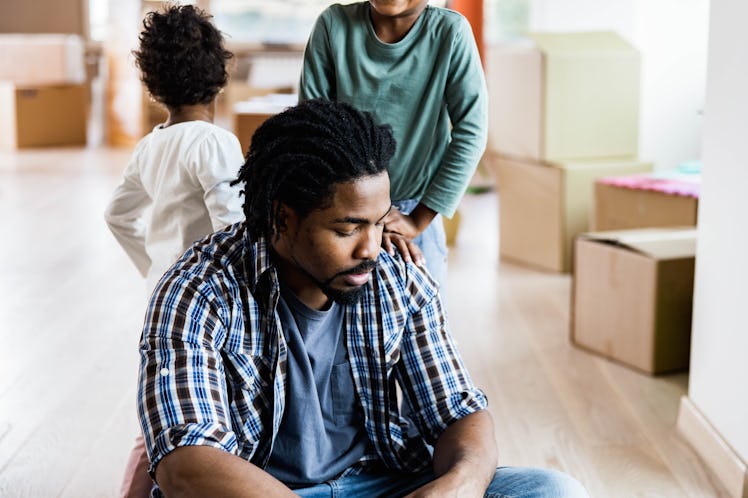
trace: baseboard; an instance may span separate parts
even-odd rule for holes
[[[692,446],[704,462],[729,492],[732,498],[748,498],[748,467],[699,410],[687,396],[681,396],[677,424],[677,429]]]

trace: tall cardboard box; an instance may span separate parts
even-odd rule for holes
[[[600,177],[651,171],[651,163],[630,159],[587,161],[583,160],[556,162],[537,162],[506,157],[501,157],[495,164],[499,189],[500,257],[550,271],[569,272],[572,265],[572,243],[575,235],[589,230],[589,217],[592,206],[594,180]]]
[[[79,35],[67,34],[0,34],[0,80],[26,85],[78,83],[82,83],[86,80],[85,49],[83,38]]]
[[[87,87],[83,84],[51,85],[17,85],[7,82],[0,82],[0,148],[7,150],[27,147],[81,145],[86,145]]]
[[[577,345],[611,359],[647,373],[654,374],[683,369],[689,365],[691,318],[696,238],[696,230],[692,228],[649,229],[585,233],[576,238],[575,251],[575,266],[572,290],[571,339]]]
[[[614,32],[587,32],[583,33],[533,33],[523,41],[503,43],[488,47],[486,58],[489,105],[488,153],[500,153],[512,156],[553,161],[586,158],[636,157],[638,153],[640,58],[638,51]]]
[[[2,0],[3,14],[0,18],[0,32],[7,33],[74,33],[88,38],[90,30],[89,12],[90,6],[90,0],[36,0],[32,1],[24,0]]]
[[[699,183],[680,181],[669,178],[660,178],[648,175],[635,175],[630,177],[618,177],[598,179],[595,184],[594,202],[595,206],[590,228],[595,231],[618,230],[634,228],[683,226],[696,226],[699,194]]]

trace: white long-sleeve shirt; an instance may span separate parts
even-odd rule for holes
[[[228,225],[243,220],[242,201],[239,194],[240,186],[230,186],[244,160],[239,140],[231,133],[213,124],[202,121],[190,121],[163,128],[157,127],[139,142],[124,173],[122,182],[116,189],[105,214],[106,222],[116,238],[143,276],[147,278],[149,291],[162,275],[193,242]]]

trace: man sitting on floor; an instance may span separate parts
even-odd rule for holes
[[[561,472],[521,468],[495,468],[497,457],[493,424],[484,394],[473,385],[451,336],[436,285],[427,273],[414,264],[381,250],[383,221],[391,207],[387,167],[395,146],[389,127],[376,125],[371,116],[344,104],[312,99],[267,120],[257,131],[238,180],[244,183],[246,220],[194,244],[162,278],[151,299],[141,346],[139,412],[158,493],[170,496],[425,496],[549,496],[588,497],[579,483]],[[410,408],[410,419],[401,416],[398,388]]]

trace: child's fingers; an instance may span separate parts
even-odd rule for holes
[[[394,248],[391,242],[391,237],[389,234],[385,233],[382,238],[382,246],[387,253],[391,255],[394,255]]]

